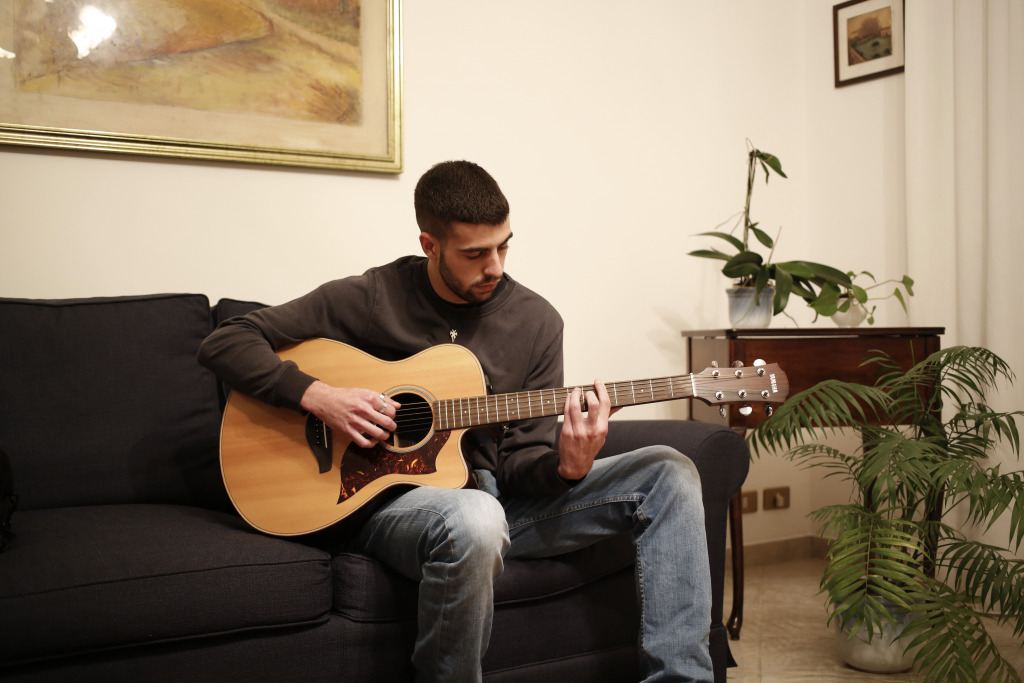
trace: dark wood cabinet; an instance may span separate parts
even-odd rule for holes
[[[891,356],[902,368],[907,369],[941,348],[939,336],[945,332],[943,327],[870,328],[862,328],[751,329],[683,330],[682,335],[688,343],[689,372],[698,373],[711,366],[714,360],[721,367],[730,367],[737,360],[750,367],[757,359],[778,364],[788,377],[791,395],[807,389],[828,378],[873,385],[876,367],[861,365],[872,352],[880,351]],[[739,639],[743,609],[743,546],[741,500],[738,491],[731,501],[729,515],[731,534],[733,577],[733,610],[726,625],[732,639]],[[721,416],[718,408],[696,401],[690,401],[690,419],[727,425],[742,434],[767,419],[764,411],[756,407],[747,417],[739,413],[739,405],[729,405],[726,416]]]

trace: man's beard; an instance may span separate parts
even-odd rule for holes
[[[495,290],[484,292],[474,292],[472,289],[473,286],[488,284],[493,281],[483,277],[467,285],[460,281],[456,276],[448,267],[445,261],[443,249],[439,257],[438,270],[443,282],[451,291],[464,301],[471,303],[481,303],[487,301],[491,297]]]

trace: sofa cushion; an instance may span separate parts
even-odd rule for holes
[[[7,664],[74,653],[256,629],[326,621],[331,611],[330,557],[324,551],[252,532],[238,517],[204,509],[170,505],[117,505],[41,510],[16,513],[19,537],[0,558],[0,663]]]
[[[630,568],[625,568],[584,584],[573,590],[542,599],[496,604],[491,639],[482,664],[485,671],[504,670],[626,646],[636,649],[640,618],[635,587],[635,572]],[[581,676],[575,680],[590,680]]]
[[[0,679],[7,683],[343,683],[379,681],[394,682],[394,678],[367,678],[362,680],[348,676],[354,654],[349,622],[336,615],[323,624],[253,631],[200,640],[186,640],[45,661],[0,669]],[[392,643],[388,653],[391,658],[403,644]]]
[[[196,362],[197,347],[212,329],[208,300],[203,295],[158,295],[154,296],[54,301],[0,299],[0,446],[10,455],[23,510],[68,506],[125,503],[179,503],[221,508],[228,504],[218,469],[219,410],[215,377]]]
[[[546,598],[569,591],[634,564],[634,551],[627,534],[621,534],[583,549],[552,558],[526,560],[506,559],[503,573],[494,583],[494,601],[496,606]],[[365,622],[388,621],[416,618],[418,584],[400,575],[374,559],[355,553],[342,553],[332,558],[333,592],[333,610],[354,621]]]
[[[221,322],[233,317],[243,316],[253,311],[268,307],[263,303],[248,301],[244,301],[227,298],[221,298],[211,310],[213,327],[217,327]]]

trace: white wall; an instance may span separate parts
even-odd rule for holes
[[[717,3],[667,0],[644,2],[483,3],[459,0],[426,3],[407,0],[405,12],[405,174],[395,177],[67,153],[6,147],[0,150],[0,296],[54,298],[180,291],[281,303],[333,278],[349,275],[417,250],[411,192],[420,174],[436,161],[464,157],[481,163],[499,180],[512,205],[513,248],[506,263],[510,274],[554,303],[566,321],[566,380],[571,383],[656,376],[686,371],[682,328],[725,327],[725,280],[713,264],[684,256],[708,241],[690,235],[710,229],[743,206],[746,138],[780,157],[789,177],[755,189],[753,213],[770,231],[785,226],[778,259],[802,258],[898,276],[903,274],[901,245],[889,243],[889,229],[902,215],[902,76],[837,90],[832,87],[831,4],[827,0]],[[775,457],[755,462],[746,488],[791,485],[794,508],[745,518],[748,543],[811,533],[805,512],[825,502],[817,473],[801,472]],[[621,418],[684,417],[688,407],[681,403],[631,409]],[[897,307],[878,316],[882,324],[903,322]],[[812,317],[795,309],[803,324]]]
[[[797,217],[803,232],[795,236],[787,224],[780,246],[783,259],[802,258],[832,265],[843,270],[869,271],[881,280],[902,277],[906,272],[904,158],[903,74],[840,88],[834,88],[832,0],[809,0],[802,5],[801,47],[804,111],[792,113],[802,122],[804,158],[792,162],[782,149],[767,149],[779,154],[791,179],[782,183],[802,182],[806,185],[801,196],[803,214]],[[815,526],[805,515],[821,506],[848,502],[852,486],[838,477],[824,478],[821,470],[803,470],[779,457],[763,456],[754,460],[744,490],[791,485],[791,509],[744,515],[744,542],[753,543],[815,533]],[[910,323],[896,300],[877,303],[876,325],[906,326]],[[827,444],[851,454],[858,444],[850,434],[829,439]],[[798,305],[792,313],[802,325],[812,324],[812,314]],[[778,186],[755,188],[755,207],[761,196],[780,191]],[[772,326],[792,326],[787,320],[776,318]],[[832,322],[820,320],[814,326],[830,326]]]

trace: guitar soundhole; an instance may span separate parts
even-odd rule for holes
[[[395,417],[397,429],[385,442],[392,448],[401,449],[410,448],[422,442],[431,432],[434,418],[430,405],[425,398],[417,394],[406,392],[390,396],[401,405]]]

